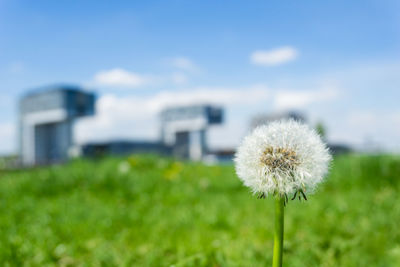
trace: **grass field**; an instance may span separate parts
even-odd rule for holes
[[[109,158],[97,161],[80,160],[64,165],[25,171],[0,172],[0,266],[239,266],[270,266],[273,242],[273,199],[259,200],[241,185],[234,172],[233,166],[207,166],[197,163],[183,163],[153,156],[136,156],[128,158]],[[400,158],[392,156],[362,156],[352,155],[339,157],[334,160],[330,176],[315,195],[309,196],[308,202],[291,201],[286,209],[285,226],[284,266],[400,266]]]

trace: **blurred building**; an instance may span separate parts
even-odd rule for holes
[[[250,124],[250,128],[253,129],[259,126],[267,124],[273,121],[285,119],[293,119],[300,122],[307,123],[307,119],[302,113],[295,111],[289,111],[285,112],[269,114],[261,114],[253,117]],[[332,154],[336,155],[350,153],[353,151],[351,147],[345,144],[330,143],[325,140],[325,130],[322,124],[320,122],[317,126],[317,131],[321,136],[325,143],[326,142],[329,149]]]
[[[137,153],[150,153],[173,156],[183,159],[202,160],[207,153],[215,154],[216,158],[218,153],[210,152],[207,146],[207,129],[212,125],[221,124],[223,120],[223,112],[222,108],[209,105],[194,105],[190,106],[181,106],[166,108],[160,113],[161,133],[160,140],[154,141],[122,140],[113,140],[102,142],[87,143],[81,146],[79,154],[92,157],[107,155],[127,155]]]
[[[209,165],[216,164],[227,163],[229,164],[233,162],[234,157],[236,150],[234,149],[220,149],[216,150],[213,150],[208,152],[208,154],[203,157],[203,161],[207,164],[211,164]]]
[[[65,161],[68,157],[68,151],[72,147],[73,133],[72,128],[74,120],[80,117],[94,114],[95,95],[84,91],[77,87],[67,86],[54,86],[35,90],[30,92],[21,98],[19,105],[19,145],[21,161],[23,165],[47,164]]]
[[[209,105],[191,105],[193,106],[172,107],[164,109],[160,114],[161,124],[161,142],[166,146],[172,147],[172,154],[177,157],[190,159],[193,160],[201,160],[208,150],[207,145],[207,137],[206,132],[209,127],[223,122],[223,109],[220,107]]]
[[[261,114],[254,116],[251,120],[250,124],[250,128],[253,129],[261,125],[267,124],[273,121],[285,119],[293,119],[304,123],[307,121],[305,116],[302,113],[294,111],[288,111],[286,112],[275,113],[269,114]]]
[[[128,155],[138,153],[148,153],[166,155],[171,155],[172,151],[171,147],[166,145],[161,142],[142,141],[130,140],[112,140],[112,141],[89,143],[85,144],[81,147],[81,154],[86,156],[95,157],[110,155]]]
[[[328,143],[327,145],[331,154],[335,155],[346,154],[353,152],[353,150],[349,145],[345,144],[332,143]]]

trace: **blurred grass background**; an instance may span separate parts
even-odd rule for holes
[[[0,171],[0,266],[226,266],[270,266],[273,242],[273,218],[272,199],[259,200],[248,191],[237,178],[232,165],[208,166],[198,163],[186,163],[149,155],[124,158],[107,158],[99,160],[77,160],[66,165],[45,167],[32,170]],[[373,156],[347,155],[335,158],[330,175],[315,194],[306,202],[291,201],[285,211],[284,266],[400,266],[400,158],[395,156]]]

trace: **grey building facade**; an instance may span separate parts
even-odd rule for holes
[[[274,121],[285,119],[291,119],[305,123],[308,122],[306,118],[302,113],[294,111],[289,111],[285,112],[268,114],[261,114],[254,116],[251,120],[250,125],[250,129],[254,129],[258,126],[267,124]]]
[[[223,122],[223,110],[221,107],[204,104],[202,105],[197,105],[174,107],[167,108],[162,111],[160,115],[161,123],[161,141],[165,146],[172,147],[172,154],[180,158],[195,160],[201,160],[207,152],[207,137],[206,133],[208,128],[213,125],[220,124]]]
[[[19,105],[19,151],[22,165],[31,165],[55,163],[65,161],[68,157],[68,152],[72,145],[73,137],[73,121],[77,118],[94,114],[95,94],[86,92],[77,87],[67,86],[53,86],[32,91],[21,98]]]

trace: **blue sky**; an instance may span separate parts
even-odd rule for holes
[[[399,151],[400,147],[400,30],[399,1],[285,1],[37,1],[0,0],[0,123],[0,153],[8,153],[16,150],[16,101],[22,93],[32,88],[57,83],[77,84],[96,91],[99,95],[97,116],[79,121],[76,126],[76,142],[117,138],[156,139],[158,131],[157,112],[165,105],[187,103],[199,101],[221,103],[227,110],[226,124],[210,130],[210,144],[216,147],[234,147],[248,129],[249,120],[253,115],[291,109],[301,110],[307,115],[311,124],[321,120],[327,125],[330,140],[337,142],[344,142],[359,146],[369,140],[386,149]]]

